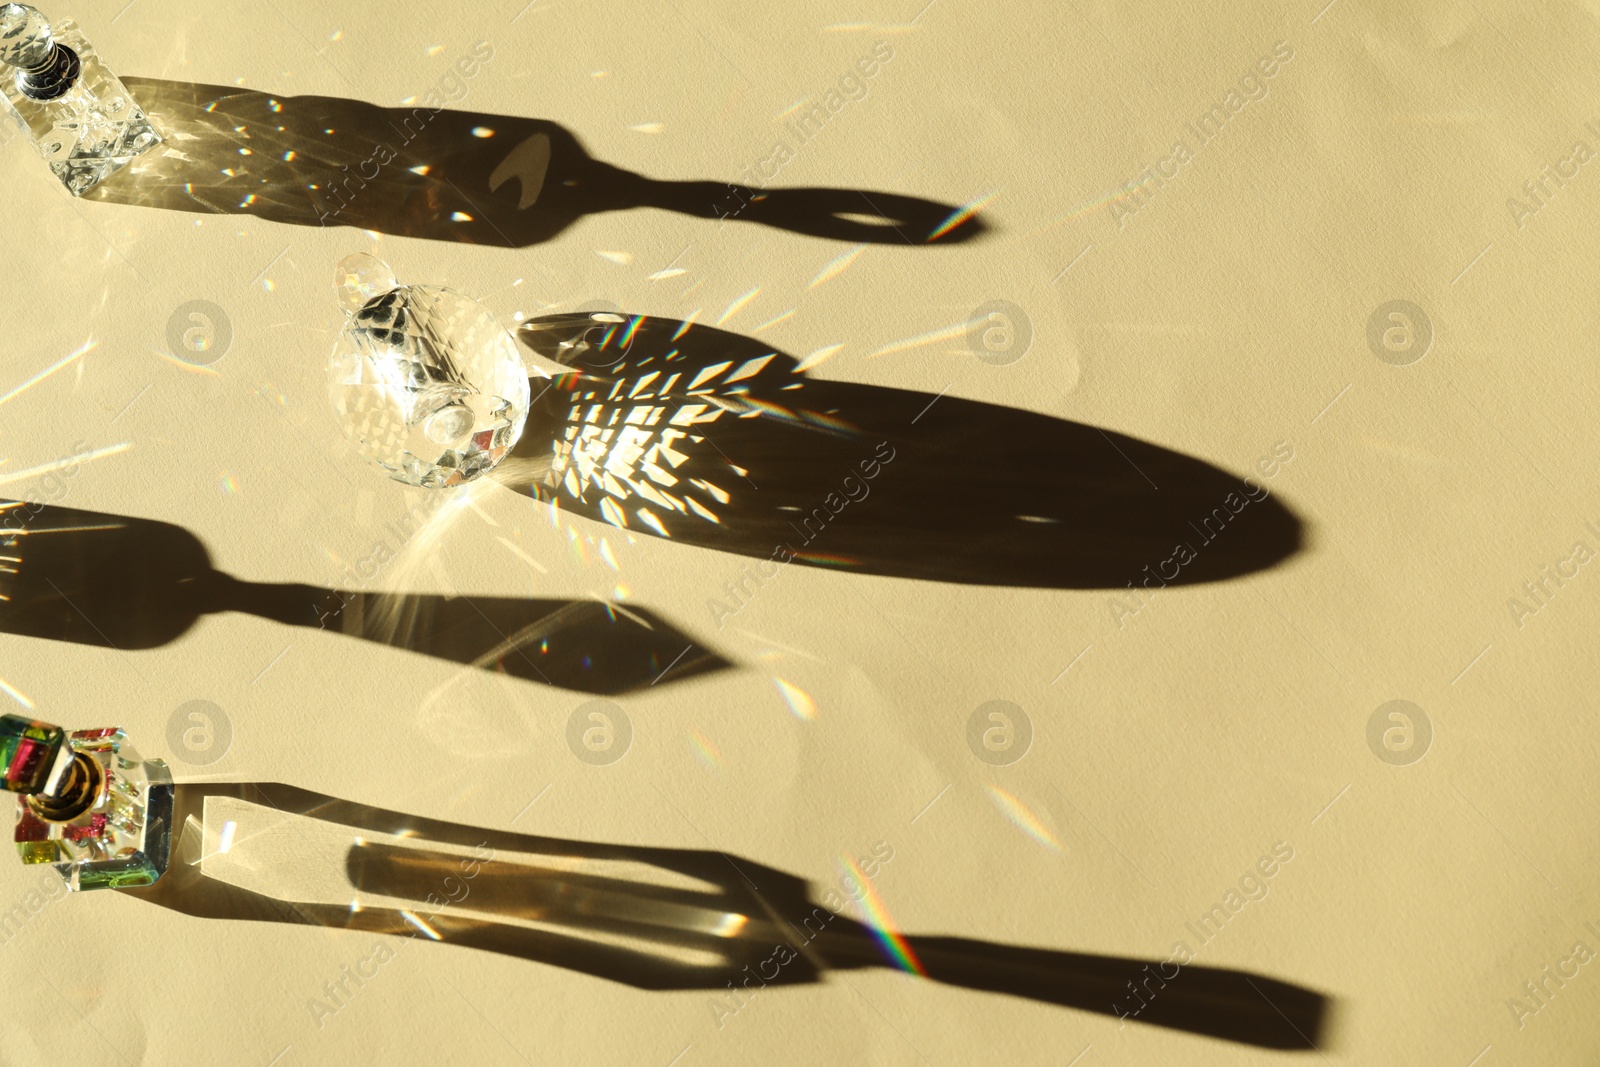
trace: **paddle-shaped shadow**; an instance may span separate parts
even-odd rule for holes
[[[1297,552],[1302,524],[1262,483],[1241,478],[1194,458],[1098,427],[955,397],[811,378],[791,358],[756,339],[679,321],[604,312],[536,317],[518,333],[529,349],[576,372],[534,386],[543,390],[512,458],[495,474],[502,483],[581,515],[643,533],[758,558],[723,594],[730,609],[789,561],[873,574],[963,583],[1082,589],[1152,588],[1231,579],[1275,565]]]
[[[545,600],[343,591],[306,585],[244,582],[214,569],[204,545],[188,530],[167,523],[25,502],[0,503],[0,633],[127,650],[153,649],[177,640],[205,616],[234,610],[298,627],[316,628],[572,690],[609,695],[730,665],[647,610],[591,600]],[[422,536],[422,527],[408,517],[390,535]]]
[[[649,207],[707,219],[755,223],[838,241],[919,246],[954,244],[984,232],[983,220],[955,206],[888,192],[837,188],[756,188],[716,181],[658,181],[591,158],[571,131],[546,120],[449,110],[438,100],[395,109],[334,97],[272,95],[249,89],[130,77],[123,79],[167,140],[88,195],[86,199],[208,214],[251,215],[290,225],[355,227],[392,235],[520,248],[550,240],[587,214]]]
[[[174,852],[167,872],[154,886],[122,892],[192,916],[316,925],[430,940],[519,957],[650,990],[706,990],[715,993],[712,1012],[734,1013],[746,996],[764,987],[816,983],[830,972],[893,965],[938,982],[1029,999],[1268,1048],[1307,1050],[1318,1046],[1329,1000],[1313,990],[1250,972],[1023,947],[965,938],[912,935],[870,928],[839,913],[867,890],[859,881],[814,901],[803,879],[724,853],[589,843],[481,829],[406,815],[275,783],[178,785],[174,818]],[[253,842],[292,841],[295,869],[285,870],[281,847],[267,863],[248,854]],[[224,819],[231,824],[232,853],[217,846]]]

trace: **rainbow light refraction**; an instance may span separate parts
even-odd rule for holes
[[[813,721],[817,714],[815,702],[803,689],[780,678],[773,678],[780,694],[793,715],[803,721]]]
[[[868,927],[892,964],[905,972],[928,978],[927,971],[895,924],[884,903],[867,876],[851,857],[840,855],[841,865],[862,888],[861,903],[869,918]]]
[[[704,766],[711,770],[720,770],[722,765],[722,757],[717,747],[698,730],[689,730],[691,745],[700,761]]]
[[[977,215],[999,193],[990,193],[974,201],[952,213],[944,222],[931,233],[926,240],[930,242],[936,241]]]
[[[1060,852],[1061,846],[1052,833],[1020,799],[998,786],[990,785],[988,789],[992,798],[1005,817],[1031,838],[1053,851]]]

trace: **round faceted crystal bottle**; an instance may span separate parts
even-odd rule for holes
[[[329,365],[330,397],[346,431],[361,452],[402,483],[433,488],[454,486],[473,479],[502,461],[521,436],[530,401],[529,375],[514,340],[488,309],[461,293],[441,287],[400,285],[392,271],[373,256],[358,253],[340,263],[335,284],[347,318]]]

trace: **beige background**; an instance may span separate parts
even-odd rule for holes
[[[731,178],[768,155],[781,112],[828,87],[881,38],[896,58],[781,174],[776,184],[864,186],[960,203],[988,196],[989,239],[939,251],[870,247],[837,279],[807,286],[848,245],[646,211],[589,217],[550,244],[508,251],[71,201],[19,139],[5,146],[8,382],[17,384],[93,338],[89,355],[5,404],[5,474],[66,455],[75,441],[132,447],[83,468],[63,504],[183,524],[237,577],[333,585],[416,493],[368,471],[343,443],[324,398],[321,367],[337,320],[329,275],[340,255],[373,249],[409,280],[453,283],[510,317],[602,299],[651,315],[713,314],[760,286],[727,327],[743,333],[797,308],[759,336],[795,356],[842,344],[817,376],[984,400],[1131,433],[1241,473],[1283,441],[1295,452],[1271,487],[1310,524],[1307,549],[1284,566],[1235,582],[1166,592],[1119,627],[1106,593],[962,587],[793,568],[721,632],[704,604],[745,560],[570,519],[555,528],[525,500],[492,484],[380,581],[398,589],[525,596],[624,596],[709,639],[741,669],[623,699],[637,734],[624,761],[599,770],[571,758],[561,731],[582,695],[529,684],[465,738],[442,735],[420,706],[461,674],[447,663],[238,615],[207,618],[176,645],[134,654],[0,637],[0,675],[48,719],[76,726],[118,723],[184,777],[275,780],[458,822],[600,841],[722,849],[826,884],[880,839],[896,850],[875,884],[902,929],[1158,959],[1279,840],[1295,857],[1198,957],[1312,986],[1339,998],[1328,1061],[1466,1064],[1589,1062],[1600,1052],[1592,965],[1520,1027],[1506,1001],[1599,925],[1592,634],[1600,580],[1587,568],[1520,629],[1505,603],[1600,521],[1592,477],[1599,179],[1586,167],[1519,228],[1507,202],[1600,121],[1600,5],[1349,1],[1219,5],[1007,4],[908,0],[756,6],[718,1],[445,5],[84,1],[73,13],[119,73],[396,104],[428,90],[479,39],[497,50],[459,108],[552,119],[575,131],[595,157],[659,178]],[[704,993],[646,993],[534,964],[448,947],[408,948],[338,1017],[317,1028],[306,1002],[371,947],[369,935],[188,918],[109,892],[54,903],[0,951],[10,1008],[4,1063],[675,1062],[1162,1064],[1265,1062],[1276,1054],[876,971],[761,996],[719,1031]],[[1157,158],[1281,39],[1294,59],[1134,217],[1115,220],[1107,196]],[[945,342],[870,357],[893,342],[959,323],[992,298],[1024,307],[1037,338],[1025,359],[996,368]],[[223,306],[236,331],[232,350],[208,372],[163,357],[168,314],[191,298]],[[199,772],[166,750],[167,717],[191,698],[226,708],[236,735],[227,757]],[[994,769],[967,750],[966,717],[991,698],[1017,702],[1037,732],[1025,759]],[[1424,307],[1436,337],[1420,363],[1391,367],[1368,350],[1367,317],[1392,298]],[[1421,705],[1436,734],[1420,763],[1390,767],[1367,747],[1368,716],[1395,697]],[[1053,851],[1006,819],[987,787],[1014,794],[1060,845]],[[0,863],[0,905],[33,889],[37,873]],[[812,722],[790,714],[778,677],[816,702]],[[648,281],[678,255],[687,275]]]

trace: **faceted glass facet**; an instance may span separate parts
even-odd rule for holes
[[[329,365],[330,397],[346,431],[360,450],[398,481],[433,488],[453,486],[471,480],[497,465],[520,439],[530,402],[529,373],[511,336],[489,310],[460,292],[433,286],[395,286],[393,274],[380,261],[365,255],[344,261],[337,278],[340,298],[350,312]]]
[[[160,136],[118,77],[103,66],[93,48],[69,19],[54,26],[54,44],[64,47],[80,67],[69,88],[50,100],[35,99],[23,90],[28,81],[26,69],[0,70],[0,89],[12,105],[14,117],[56,175],[74,196],[82,195],[161,142]],[[0,11],[0,60],[12,55],[26,62],[37,54],[37,31],[29,32],[32,16],[16,13],[32,11],[20,5],[8,5]],[[14,42],[7,36],[14,28],[19,35]]]
[[[165,762],[158,760],[143,761],[125,742],[125,733],[117,728],[73,732],[67,736],[67,749],[73,758],[58,792],[20,797],[14,838],[24,864],[52,863],[72,890],[151,885],[164,873],[168,864],[173,803],[173,784]]]
[[[393,270],[381,260],[367,253],[356,253],[347,257],[338,265],[335,282],[340,304],[347,314],[356,314],[371,300],[399,288],[399,281]]]
[[[59,727],[11,715],[0,718],[0,788],[13,792],[28,794],[44,791],[54,772],[58,778],[63,768],[57,768],[64,748],[65,732]]]
[[[49,58],[54,47],[53,34],[45,16],[35,8],[13,3],[0,8],[0,62],[25,69],[32,69],[41,65]]]

